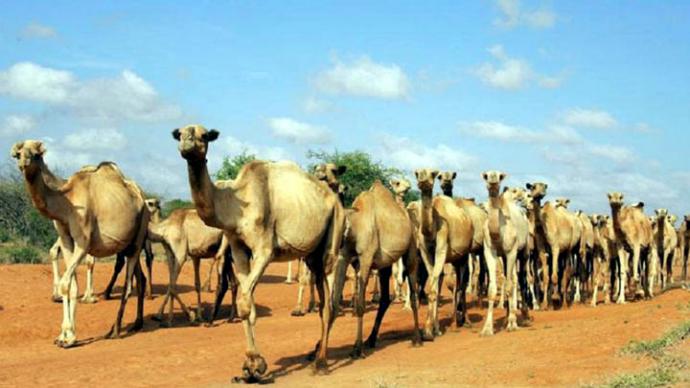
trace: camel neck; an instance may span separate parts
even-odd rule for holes
[[[612,219],[614,231],[617,235],[621,235],[622,234],[622,230],[620,220],[620,210],[621,210],[620,206],[616,206],[612,205],[611,207],[612,213]]]
[[[453,198],[453,187],[451,184],[450,186],[446,186],[442,187],[443,194],[448,197]]]
[[[491,188],[489,190],[488,219],[488,226],[490,237],[494,245],[494,247],[498,248],[500,244],[500,223],[502,204],[502,197],[498,195],[498,190]]]
[[[149,222],[148,227],[148,232],[147,237],[153,242],[157,242],[159,243],[164,242],[164,222]]]
[[[32,175],[24,174],[25,178],[25,183],[35,207],[41,214],[53,220],[55,220],[63,224],[67,224],[66,217],[63,213],[71,208],[63,193],[58,190],[60,185],[56,185],[60,180],[52,174],[41,159],[38,164],[40,168],[38,173]]]
[[[189,180],[193,203],[194,203],[199,216],[203,221],[209,225],[216,225],[215,208],[215,198],[217,190],[211,179],[209,174],[206,160],[188,160],[188,170]]]
[[[401,208],[405,209],[404,195],[396,194],[395,198],[396,202]]]
[[[425,236],[429,237],[433,234],[432,225],[433,218],[432,201],[432,190],[423,190],[421,193],[421,202],[422,206],[421,213],[421,224],[422,232]]]

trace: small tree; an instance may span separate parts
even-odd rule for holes
[[[380,161],[373,161],[371,156],[366,152],[357,150],[349,152],[338,152],[337,150],[332,152],[308,150],[307,155],[308,158],[317,161],[307,166],[311,172],[318,163],[332,163],[339,166],[343,165],[347,167],[346,171],[340,178],[341,183],[347,186],[348,189],[345,195],[344,206],[350,207],[353,201],[362,191],[369,189],[376,180],[380,180],[384,185],[390,189],[389,184],[389,180],[395,177],[403,175],[401,170],[383,165]],[[409,192],[406,198],[415,198],[413,193]]]
[[[225,157],[222,164],[220,168],[216,174],[216,179],[222,180],[235,179],[243,166],[247,163],[252,161],[256,159],[256,156],[254,154],[250,154],[247,150],[243,150],[242,153],[237,155],[233,157]]]

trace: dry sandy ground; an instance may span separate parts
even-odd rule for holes
[[[257,327],[258,342],[278,385],[299,386],[355,386],[374,387],[486,385],[507,386],[545,385],[552,386],[570,386],[593,382],[601,382],[614,375],[647,367],[650,362],[617,355],[618,350],[631,340],[655,338],[684,320],[690,319],[690,293],[680,289],[668,292],[650,301],[593,308],[577,306],[567,311],[536,312],[533,326],[511,333],[499,330],[492,338],[479,338],[484,311],[474,308],[469,312],[474,328],[446,332],[441,338],[418,349],[410,346],[411,314],[402,310],[400,303],[392,305],[382,327],[378,348],[362,360],[352,361],[347,357],[354,337],[355,321],[348,312],[336,321],[329,350],[330,375],[313,377],[310,366],[304,359],[317,340],[319,325],[317,313],[296,319],[290,316],[298,286],[283,284],[286,264],[273,264],[256,290],[260,316]],[[70,350],[57,349],[52,340],[58,333],[63,309],[50,301],[51,275],[49,265],[0,266],[0,385],[25,386],[164,386],[227,386],[231,377],[239,374],[245,343],[241,324],[222,321],[217,327],[189,326],[179,313],[174,328],[160,328],[151,318],[162,301],[160,296],[146,302],[145,331],[117,340],[98,340]],[[113,322],[119,302],[101,300],[95,305],[78,305],[77,320],[78,337],[83,340],[103,335]],[[181,277],[183,297],[188,303],[194,301],[192,266],[187,264]],[[110,275],[112,262],[96,265],[96,290],[101,293]],[[161,294],[167,281],[167,266],[156,262],[154,281],[156,295]],[[124,322],[132,323],[136,304],[131,298]],[[441,310],[444,325],[449,324],[450,306],[446,302]],[[375,314],[371,307],[365,318],[365,330],[369,331]],[[497,328],[504,323],[504,309],[496,313]],[[205,292],[203,299],[209,310],[213,295]],[[682,350],[688,351],[689,341],[684,342]],[[83,271],[78,277],[83,288]]]

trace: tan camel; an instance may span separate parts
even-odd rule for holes
[[[588,286],[592,275],[589,270],[593,268],[594,236],[594,231],[591,219],[582,211],[577,211],[574,215],[579,223],[580,234],[578,254],[576,264],[575,275],[575,294],[572,301],[578,304],[581,300],[581,294],[582,288],[589,292],[590,290]]]
[[[358,322],[356,339],[351,356],[357,358],[362,356],[363,348],[362,338],[366,288],[371,270],[375,268],[379,270],[381,297],[374,325],[366,343],[368,348],[374,348],[382,320],[390,303],[389,285],[392,265],[402,257],[407,270],[414,324],[413,335],[413,344],[420,344],[420,340],[416,298],[417,290],[417,268],[418,262],[414,231],[406,211],[398,204],[389,190],[379,181],[375,181],[370,189],[359,194],[355,199],[348,217],[349,226],[341,252],[348,263],[356,256],[359,260],[359,266],[356,278],[357,297],[354,311]]]
[[[62,252],[67,267],[61,278],[59,290],[63,300],[63,322],[56,343],[62,347],[70,347],[76,343],[76,310],[78,290],[75,270],[88,254],[98,258],[117,254],[127,256],[127,273],[125,284],[127,288],[135,271],[139,280],[138,284],[143,284],[143,276],[139,263],[139,257],[143,244],[149,217],[141,190],[133,183],[125,179],[114,163],[101,163],[98,167],[83,169],[70,177],[64,185],[56,186],[44,178],[50,171],[42,159],[46,149],[40,141],[29,140],[15,144],[11,151],[12,157],[18,160],[18,166],[24,176],[27,189],[37,210],[46,217],[57,222]],[[122,319],[127,299],[127,293],[123,292],[117,318],[107,337],[119,337]],[[143,325],[143,309],[144,287],[139,287],[136,320],[132,330],[139,330]]]
[[[590,303],[591,307],[596,307],[598,300],[597,294],[598,294],[599,285],[603,283],[604,304],[610,303],[611,291],[614,289],[610,283],[611,278],[610,273],[611,266],[614,265],[613,257],[616,253],[615,242],[615,236],[613,228],[613,224],[609,217],[604,215],[594,214],[590,216],[593,229],[593,239],[594,243],[593,256],[593,276],[592,297]]]
[[[433,340],[434,336],[441,335],[438,313],[438,297],[440,290],[440,276],[446,262],[454,264],[456,274],[456,284],[463,284],[460,277],[465,272],[472,246],[474,234],[472,221],[466,211],[457,205],[454,200],[444,195],[433,196],[433,187],[439,171],[428,169],[420,169],[415,171],[418,187],[421,192],[421,197],[419,245],[423,262],[429,275],[428,286],[428,313],[424,329],[424,340]],[[466,306],[464,300],[460,300],[459,306],[453,306],[456,327],[462,326],[466,319]]]
[[[682,260],[682,275],[683,282],[687,282],[687,272],[688,258],[690,255],[690,215],[685,215],[678,231],[679,256],[679,260]]]
[[[256,310],[253,295],[256,285],[270,262],[287,262],[303,256],[314,275],[320,299],[321,339],[315,350],[316,370],[326,370],[328,339],[338,305],[331,302],[328,276],[334,284],[333,300],[340,300],[345,267],[338,258],[345,221],[344,212],[337,197],[326,185],[291,162],[276,162],[253,161],[244,166],[230,187],[220,188],[214,185],[209,175],[206,158],[209,143],[217,139],[219,133],[214,130],[207,131],[202,125],[190,125],[173,131],[173,136],[179,143],[178,147],[182,157],[187,161],[192,198],[199,215],[206,225],[224,230],[228,236],[240,290],[237,303],[238,315],[242,319],[247,339],[246,359],[243,366],[244,381],[259,381],[266,372],[267,366],[255,343]]]
[[[182,310],[192,323],[204,318],[201,305],[201,286],[199,270],[200,264],[200,259],[211,258],[216,262],[220,262],[226,255],[228,248],[228,240],[223,238],[223,230],[207,226],[200,218],[195,209],[176,209],[165,219],[157,223],[149,223],[148,230],[148,239],[153,242],[162,244],[167,254],[170,282],[164,299],[158,311],[156,318],[161,322],[165,307],[168,306],[167,325],[172,326],[174,303],[176,299]],[[194,265],[194,282],[197,299],[196,312],[191,312],[182,301],[179,296],[177,288],[177,280],[184,264],[190,257]]]
[[[394,281],[394,288],[396,300],[400,301],[404,301],[403,309],[407,310],[411,309],[410,300],[409,287],[405,289],[404,278],[404,263],[402,257],[393,264],[392,269]],[[405,206],[404,198],[411,188],[411,183],[405,179],[392,179],[389,183],[394,193],[396,202],[405,212],[409,220],[410,216]],[[415,237],[417,232],[412,223],[411,223]]]
[[[565,208],[547,202],[542,206],[541,201],[546,195],[548,184],[538,182],[525,184],[532,198],[535,214],[535,248],[538,253],[542,276],[542,299],[541,310],[547,310],[553,297],[558,296],[564,306],[566,305],[567,284],[570,277],[572,256],[576,249],[576,243],[579,239],[575,235],[572,219]],[[546,256],[551,256],[550,264]]]
[[[678,237],[675,228],[671,222],[667,208],[655,209],[655,219],[653,225],[653,233],[657,248],[657,256],[660,258],[658,270],[660,279],[660,286],[663,291],[668,283],[673,283],[673,256],[675,253],[678,242]]]
[[[644,204],[640,203],[630,206],[624,206],[624,195],[619,192],[608,193],[608,197],[612,212],[612,219],[616,240],[616,247],[620,261],[619,272],[620,283],[617,303],[621,304],[625,303],[626,276],[630,276],[628,269],[628,260],[630,253],[632,256],[632,282],[638,294],[644,292],[648,298],[653,296],[653,284],[656,266],[656,252],[651,223],[644,213],[643,208]],[[640,285],[640,263],[646,267],[647,283],[643,291]]]
[[[503,258],[509,300],[507,330],[512,331],[518,328],[516,312],[517,308],[518,278],[517,268],[518,260],[526,261],[526,251],[529,232],[529,225],[527,217],[524,212],[520,209],[511,193],[507,191],[502,194],[500,189],[501,183],[506,177],[505,173],[497,171],[488,171],[481,174],[486,184],[489,196],[488,211],[488,217],[483,228],[484,234],[484,256],[486,261],[489,278],[488,305],[488,311],[485,324],[480,335],[487,336],[494,334],[493,321],[493,311],[496,292],[496,262],[499,258]],[[523,314],[528,319],[528,312],[523,302]]]
[[[453,191],[455,178],[457,177],[457,173],[453,171],[447,171],[439,174],[438,178],[444,195],[454,199],[457,205],[465,211],[470,218],[472,223],[474,233],[471,248],[471,259],[468,263],[467,273],[461,275],[463,280],[467,283],[467,287],[463,290],[457,290],[454,286],[454,293],[471,291],[472,286],[478,283],[472,280],[481,278],[480,273],[484,269],[483,248],[483,226],[487,218],[487,213],[476,204],[474,198],[461,198],[463,197],[454,198]],[[482,294],[478,292],[478,297]],[[481,299],[479,304],[481,305]]]

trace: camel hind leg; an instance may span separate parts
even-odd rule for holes
[[[350,358],[361,358],[363,355],[363,317],[366,307],[365,295],[370,273],[371,264],[373,259],[372,254],[367,254],[365,255],[360,255],[360,266],[355,278],[356,292],[355,303],[353,307],[355,316],[357,317],[357,327],[355,341],[353,348],[350,354]],[[379,312],[381,309],[381,305],[379,305]]]
[[[92,304],[97,302],[97,299],[94,294],[93,277],[94,268],[95,264],[95,260],[93,256],[87,255],[85,262],[87,267],[86,280],[87,278],[85,292],[80,302],[83,303]]]
[[[374,325],[370,334],[366,341],[367,347],[371,349],[375,348],[376,343],[382,320],[391,302],[390,295],[390,280],[392,269],[391,267],[386,267],[378,270],[378,279],[380,286],[381,296]]]
[[[493,321],[493,313],[496,294],[496,254],[491,247],[485,245],[484,252],[484,257],[486,264],[486,268],[489,279],[488,292],[487,298],[488,300],[487,317],[486,315],[485,323],[480,335],[483,336],[490,336],[494,334]]]

